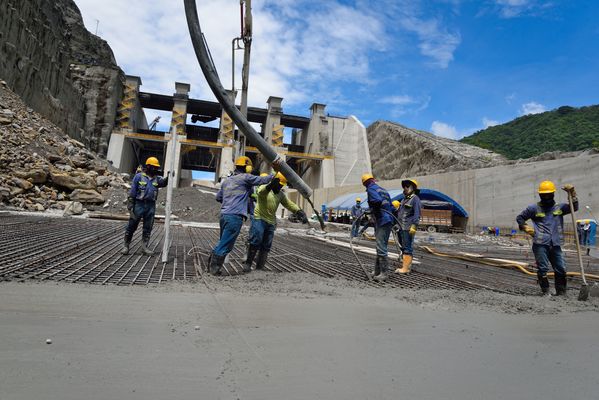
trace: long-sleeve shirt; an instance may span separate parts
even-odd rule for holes
[[[354,219],[357,219],[362,216],[363,210],[360,204],[354,204],[351,209],[351,214]]]
[[[260,177],[246,173],[239,173],[237,172],[232,175],[223,181],[221,187],[216,196],[216,200],[222,203],[221,210],[221,214],[227,214],[240,215],[247,219],[249,197],[253,192],[253,187],[269,183],[273,176]]]
[[[412,195],[404,197],[401,202],[400,208],[398,213],[399,225],[401,230],[409,230],[412,224],[418,226],[419,222],[421,213],[421,200],[416,194],[412,194]]]
[[[291,212],[294,213],[300,210],[300,209],[294,202],[290,200],[282,190],[277,193],[267,189],[267,185],[262,185],[256,190],[257,200],[253,218],[262,220],[272,225],[276,225],[276,214],[279,204],[283,205],[287,209]]]
[[[128,195],[138,201],[156,201],[158,194],[158,188],[166,186],[167,180],[160,176],[150,177],[144,172],[140,172],[135,175],[133,179],[131,188]]]
[[[563,243],[563,216],[571,213],[570,204],[561,203],[557,203],[551,206],[544,206],[540,203],[530,205],[517,216],[516,221],[520,227],[526,224],[526,221],[530,219],[534,226],[535,234],[533,240],[534,244],[554,246],[561,246]],[[578,200],[574,197],[574,211],[578,211]]]
[[[368,203],[375,217],[377,227],[393,224],[394,220],[393,216],[394,210],[388,192],[377,184],[372,182],[367,186]]]

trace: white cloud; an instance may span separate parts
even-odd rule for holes
[[[249,105],[264,106],[269,95],[284,97],[283,107],[306,103],[306,109],[312,101],[343,100],[334,87],[344,81],[368,83],[371,70],[368,56],[371,51],[379,51],[385,48],[387,38],[382,21],[375,16],[339,2],[314,3],[317,10],[307,16],[303,11],[303,1],[276,0],[253,3],[254,27],[252,49],[249,98]],[[143,83],[142,90],[163,93],[173,93],[175,81],[191,82],[193,98],[214,98],[204,80],[191,45],[183,7],[178,2],[176,7],[165,7],[162,0],[132,0],[124,2],[120,0],[76,0],[88,29],[95,31],[96,19],[100,21],[100,33],[113,49],[118,63],[128,74],[141,76]],[[207,0],[198,4],[200,21],[223,85],[228,88],[231,84],[231,40],[239,34],[239,2],[227,0]],[[236,52],[236,83],[239,87],[243,53]]]
[[[455,127],[445,123],[438,121],[433,121],[431,128],[432,133],[438,136],[455,140],[459,139],[461,136]]]
[[[454,53],[461,42],[461,35],[457,32],[452,33],[441,27],[439,19],[431,19],[427,20],[409,16],[399,20],[402,27],[409,31],[416,33],[420,40],[419,47],[421,54],[433,59],[433,64],[441,68],[447,68],[449,64],[454,58]]]
[[[553,7],[553,2],[540,0],[494,0],[501,16],[505,18],[512,18],[527,15],[533,15],[545,9]]]
[[[385,97],[379,100],[380,104],[381,103],[396,105],[407,105],[412,104],[416,102],[417,101],[410,96],[406,95],[394,95],[396,96],[391,96]]]
[[[546,108],[544,105],[531,101],[533,102],[526,103],[521,106],[520,113],[521,115],[525,115],[542,113],[548,110]]]
[[[485,129],[492,126],[495,126],[501,124],[497,121],[493,120],[486,117],[483,117],[482,122]]]

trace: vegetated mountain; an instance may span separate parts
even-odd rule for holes
[[[558,109],[538,114],[523,116],[504,124],[490,127],[463,138],[461,142],[473,145],[502,154],[510,159],[527,158],[554,151],[576,151],[599,147],[599,105],[576,108],[568,106],[563,106]]]
[[[373,173],[377,179],[396,179],[404,177],[417,176],[446,172],[489,167],[504,164],[508,161],[502,156],[494,152],[449,139],[436,136],[430,133],[406,127],[397,123],[379,120],[374,123],[367,128],[367,133]]]

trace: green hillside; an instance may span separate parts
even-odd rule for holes
[[[550,151],[573,151],[582,150],[599,146],[599,105],[577,108],[566,106],[548,112],[520,117],[507,123],[487,128],[462,139],[462,142],[488,149],[501,154],[510,159],[526,158],[535,156]]]

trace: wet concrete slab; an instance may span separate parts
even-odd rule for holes
[[[434,303],[427,291],[420,303],[417,292],[381,290],[336,283],[322,284],[294,274],[271,274],[245,281],[231,278],[207,282],[212,292],[203,283],[154,287],[126,287],[58,284],[2,283],[0,293],[0,399],[98,399],[199,398],[222,399],[345,399],[349,398],[372,399],[405,398],[432,399],[544,399],[567,398],[592,399],[599,384],[598,327],[596,304],[575,310],[570,303],[538,298],[496,301],[499,303],[528,302],[537,306],[512,315],[501,307],[476,307],[476,297],[466,304],[441,296]],[[274,280],[270,287],[264,279]]]

